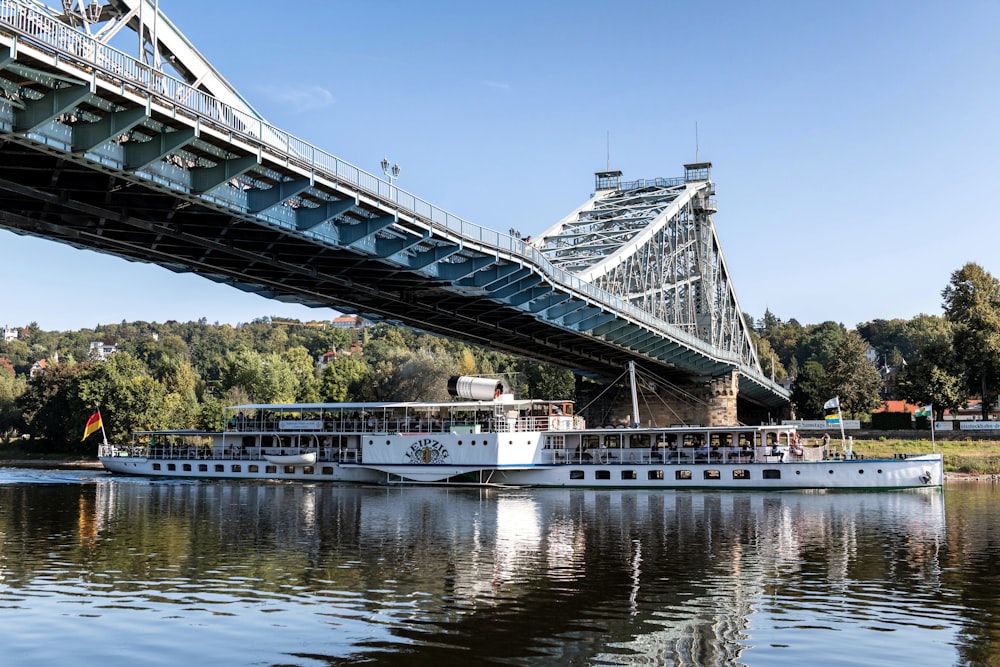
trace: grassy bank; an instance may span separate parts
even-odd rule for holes
[[[977,474],[1000,474],[1000,441],[988,440],[939,441],[934,444],[929,440],[876,439],[878,440],[854,440],[854,452],[868,458],[892,457],[898,454],[911,453],[929,453],[933,451],[943,454],[945,471]],[[831,442],[831,450],[839,444]]]

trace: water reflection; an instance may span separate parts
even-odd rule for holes
[[[459,660],[498,664],[590,664],[767,665],[823,659],[824,664],[897,664],[901,648],[919,646],[923,664],[957,664],[954,642],[975,646],[994,621],[970,628],[964,577],[948,562],[973,556],[954,552],[948,541],[972,528],[947,524],[941,493],[815,494],[336,487],[323,485],[185,482],[81,476],[73,482],[62,477],[0,484],[0,626],[11,649],[34,663],[73,656],[75,664],[97,664],[112,656],[146,663],[299,664],[450,664]],[[992,593],[982,592],[975,606],[993,611]],[[991,664],[988,652],[959,648],[983,664]],[[41,639],[54,633],[65,639],[57,644]],[[994,576],[983,559],[983,576]]]

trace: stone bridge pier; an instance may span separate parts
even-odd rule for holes
[[[639,422],[641,426],[652,426],[661,427],[685,424],[695,424],[705,426],[726,426],[748,421],[738,415],[738,375],[735,370],[724,375],[693,382],[667,391],[661,388],[638,387]],[[601,398],[593,399],[600,391],[578,385],[578,407],[582,408],[593,400],[585,415],[588,426],[623,425],[633,422],[631,394],[627,384],[610,388]]]

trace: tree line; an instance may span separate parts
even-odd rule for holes
[[[127,442],[132,431],[171,428],[220,429],[223,424],[223,406],[248,403],[446,400],[446,378],[452,375],[503,375],[519,397],[558,399],[574,397],[576,380],[570,370],[383,323],[361,329],[340,329],[318,323],[280,322],[264,318],[236,326],[199,322],[125,322],[68,332],[45,332],[33,323],[20,329],[18,338],[0,343],[0,435],[7,439],[27,437],[39,449],[94,451],[95,442],[81,443],[82,427],[96,405],[100,405],[109,440]],[[933,405],[939,419],[944,410],[964,406],[971,396],[982,399],[984,417],[1000,391],[1000,282],[973,262],[954,272],[942,293],[943,316],[921,314],[911,319],[873,320],[849,329],[833,320],[806,326],[793,319],[783,321],[768,310],[759,320],[744,314],[753,331],[764,373],[778,381],[789,380],[795,417],[821,418],[825,401],[839,395],[845,416],[865,419],[886,397]],[[92,341],[114,344],[118,350],[101,362],[90,357]],[[47,360],[46,370],[30,375],[38,361]],[[334,350],[322,367],[316,360]]]
[[[172,428],[222,429],[224,406],[251,403],[434,400],[447,400],[447,378],[454,374],[503,376],[519,397],[573,398],[575,382],[572,372],[512,355],[476,348],[440,337],[382,323],[360,329],[340,329],[318,323],[277,322],[264,318],[236,326],[205,322],[124,322],[71,332],[45,332],[33,324],[19,330],[19,338],[0,344],[0,433],[8,440],[27,435],[35,449],[94,453],[98,436],[83,444],[80,440],[86,420],[99,405],[109,441],[128,442],[133,431]],[[103,361],[90,358],[91,341],[113,344],[118,348]],[[31,375],[31,369],[42,358],[48,362],[44,371]],[[334,351],[321,366],[319,358]]]
[[[764,372],[778,380],[792,378],[792,403],[798,417],[809,419],[823,417],[823,403],[838,395],[845,415],[864,419],[888,397],[920,405],[933,404],[936,419],[943,419],[943,412],[966,406],[971,398],[979,398],[982,418],[986,420],[1000,390],[1000,281],[976,263],[968,263],[951,274],[949,282],[941,291],[943,316],[921,314],[911,319],[874,320],[858,324],[852,331],[833,321],[803,326],[793,319],[784,322],[768,311],[753,327]]]

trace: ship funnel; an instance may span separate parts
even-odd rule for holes
[[[451,396],[468,399],[485,401],[498,399],[503,394],[509,393],[509,389],[505,386],[502,380],[468,376],[452,376],[448,382],[448,391]]]

